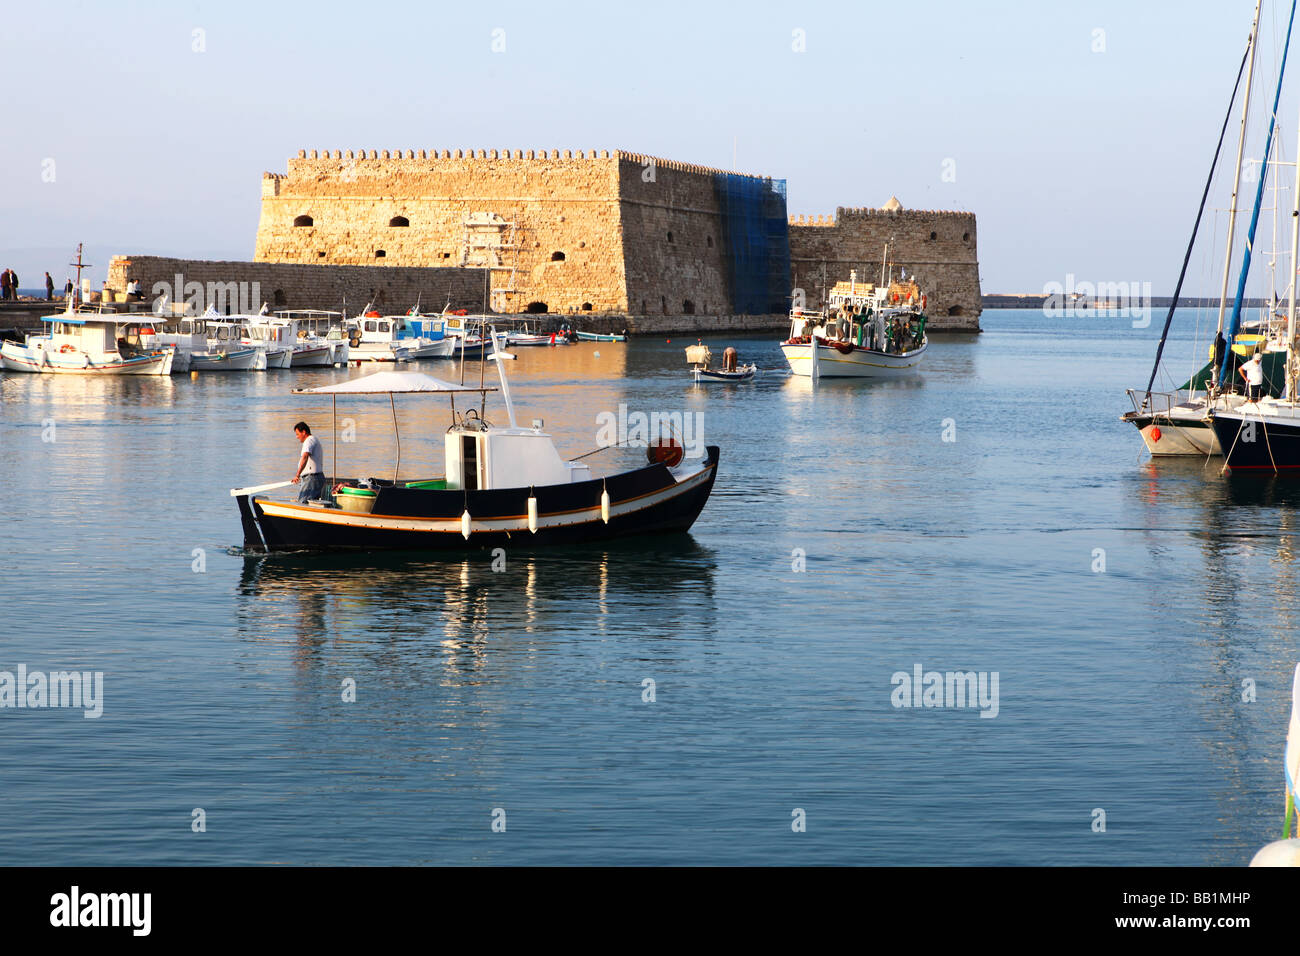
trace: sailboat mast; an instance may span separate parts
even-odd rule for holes
[[[1236,100],[1251,51],[1253,38],[1248,38],[1247,48],[1244,50],[1230,100],[1226,110],[1218,139],[1182,265],[1162,330],[1143,402],[1144,409],[1150,404],[1152,391],[1172,322],[1180,300],[1181,293],[1211,187]]]
[[[1232,249],[1235,233],[1235,225],[1237,210],[1237,198],[1240,185],[1253,73],[1258,45],[1258,31],[1262,0],[1258,0],[1251,30],[1249,59],[1238,146],[1227,230],[1227,242],[1218,316],[1216,336],[1222,334],[1224,327],[1226,304],[1231,271]]]
[[[1231,342],[1238,332],[1246,284],[1249,273],[1262,198],[1266,183],[1267,170],[1276,124],[1276,118],[1289,51],[1289,47],[1297,4],[1297,0],[1293,0],[1291,7],[1279,70],[1275,97],[1269,114],[1270,118],[1258,183],[1235,296],[1233,311],[1229,323],[1227,339]],[[1220,372],[1220,381],[1229,368],[1232,352],[1225,350]]]
[[[1296,298],[1297,276],[1297,253],[1300,249],[1300,143],[1298,143],[1296,162],[1290,265],[1290,276],[1289,280],[1286,365],[1286,394],[1289,401],[1296,402],[1296,370],[1293,358],[1296,340]],[[1297,137],[1300,139],[1300,129]]]

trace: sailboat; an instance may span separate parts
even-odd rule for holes
[[[1295,6],[1293,2],[1259,182],[1232,314],[1225,337],[1225,318],[1248,116],[1262,0],[1257,0],[1251,31],[1215,151],[1183,263],[1145,390],[1127,390],[1134,408],[1120,417],[1136,426],[1152,456],[1222,455],[1224,451],[1209,417],[1216,412],[1229,412],[1245,403],[1247,399],[1234,391],[1240,367],[1260,350],[1267,394],[1280,395],[1285,381],[1286,344],[1250,333],[1240,335],[1240,317],[1271,147]],[[1207,365],[1172,392],[1152,391],[1185,277],[1237,94],[1244,74],[1246,81],[1241,117],[1216,334]]]
[[[1281,397],[1270,395],[1253,397],[1230,408],[1211,408],[1210,421],[1225,456],[1224,471],[1253,471],[1277,474],[1300,472],[1300,392],[1297,388],[1297,329],[1296,314],[1297,253],[1300,249],[1300,155],[1296,166],[1295,203],[1292,219],[1292,253],[1285,346],[1285,390]],[[1249,267],[1249,245],[1242,272]],[[1297,5],[1292,1],[1292,17]],[[1234,309],[1234,328],[1237,313]]]

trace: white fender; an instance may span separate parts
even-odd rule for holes
[[[610,518],[610,498],[607,491],[603,489],[601,499],[601,513],[603,522],[608,525]]]
[[[461,532],[464,538],[468,540],[471,534],[471,516],[466,508],[461,517]]]
[[[527,502],[527,514],[528,528],[530,532],[535,534],[537,530],[538,513],[537,509],[538,507],[536,497],[530,496]]]

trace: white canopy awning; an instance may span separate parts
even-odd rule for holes
[[[496,387],[463,385],[447,382],[419,372],[383,371],[340,383],[310,388],[293,388],[293,394],[375,394],[398,393],[447,393],[497,391]]]

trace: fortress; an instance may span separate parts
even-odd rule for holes
[[[933,328],[978,329],[980,300],[974,214],[904,211],[895,199],[883,210],[839,209],[834,220],[787,217],[785,182],[621,151],[303,150],[288,162],[287,174],[265,173],[253,263],[217,262],[114,256],[108,277],[111,289],[137,278],[148,288],[181,275],[198,283],[259,282],[265,301],[278,308],[338,308],[345,294],[351,312],[368,302],[392,311],[405,311],[419,298],[426,311],[444,306],[510,313],[591,313],[575,325],[638,332],[784,328],[794,288],[809,308],[817,308],[822,292],[857,268],[860,282],[879,281],[884,242],[890,242],[890,261],[927,289]]]

